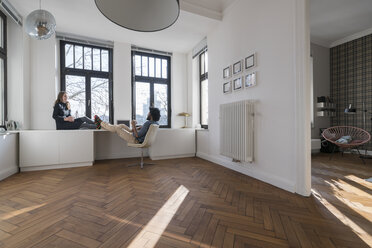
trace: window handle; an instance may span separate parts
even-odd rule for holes
[[[91,100],[88,100],[88,106],[92,105],[91,104]]]

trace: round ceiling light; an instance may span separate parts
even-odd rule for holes
[[[111,21],[120,26],[131,30],[143,32],[150,32],[159,31],[167,28],[174,24],[178,18],[180,10],[179,0],[95,0],[96,5],[100,12]]]
[[[39,9],[32,12],[26,17],[25,26],[25,30],[30,36],[39,40],[47,39],[53,35],[55,31],[56,23],[56,22],[52,14],[45,10]]]

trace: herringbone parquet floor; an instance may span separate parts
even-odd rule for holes
[[[134,159],[99,161],[92,167],[21,173],[0,182],[0,247],[69,247],[209,247],[369,247],[366,243],[347,225],[334,216],[321,200],[320,195],[331,194],[321,182],[322,170],[326,169],[322,163],[322,158],[318,159],[315,178],[319,184],[317,195],[307,198],[289,193],[259,181],[197,158],[156,161],[157,165],[147,167],[142,170],[137,167],[127,167]],[[368,195],[365,201],[370,201],[370,191],[363,191]],[[362,226],[362,230],[372,227]],[[335,202],[329,199],[329,205]]]
[[[313,194],[323,206],[325,206],[332,216],[337,218],[345,225],[351,228],[353,232],[357,234],[365,243],[372,247],[372,183],[365,181],[365,179],[372,177],[372,160],[365,160],[366,164],[363,164],[362,160],[355,154],[335,154],[331,161],[329,160],[330,154],[318,154],[313,156],[312,165],[312,182]],[[345,242],[340,244],[339,239],[332,239],[336,247],[348,244]],[[349,246],[356,247],[354,243],[350,241]]]

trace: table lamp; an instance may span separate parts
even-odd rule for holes
[[[179,112],[178,116],[184,116],[185,118],[185,126],[182,128],[186,128],[187,126],[187,117],[192,116],[188,113],[184,112],[180,113]]]

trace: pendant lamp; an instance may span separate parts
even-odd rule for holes
[[[55,19],[51,13],[45,10],[41,9],[41,0],[39,0],[39,9],[32,12],[26,17],[25,24],[25,30],[27,34],[36,39],[41,40],[47,39],[51,37],[55,32],[56,23]]]
[[[174,24],[178,18],[180,11],[180,7],[179,0],[95,0],[95,3],[100,12],[108,19],[119,26],[132,30],[142,32],[153,32],[162,30],[167,28]]]

